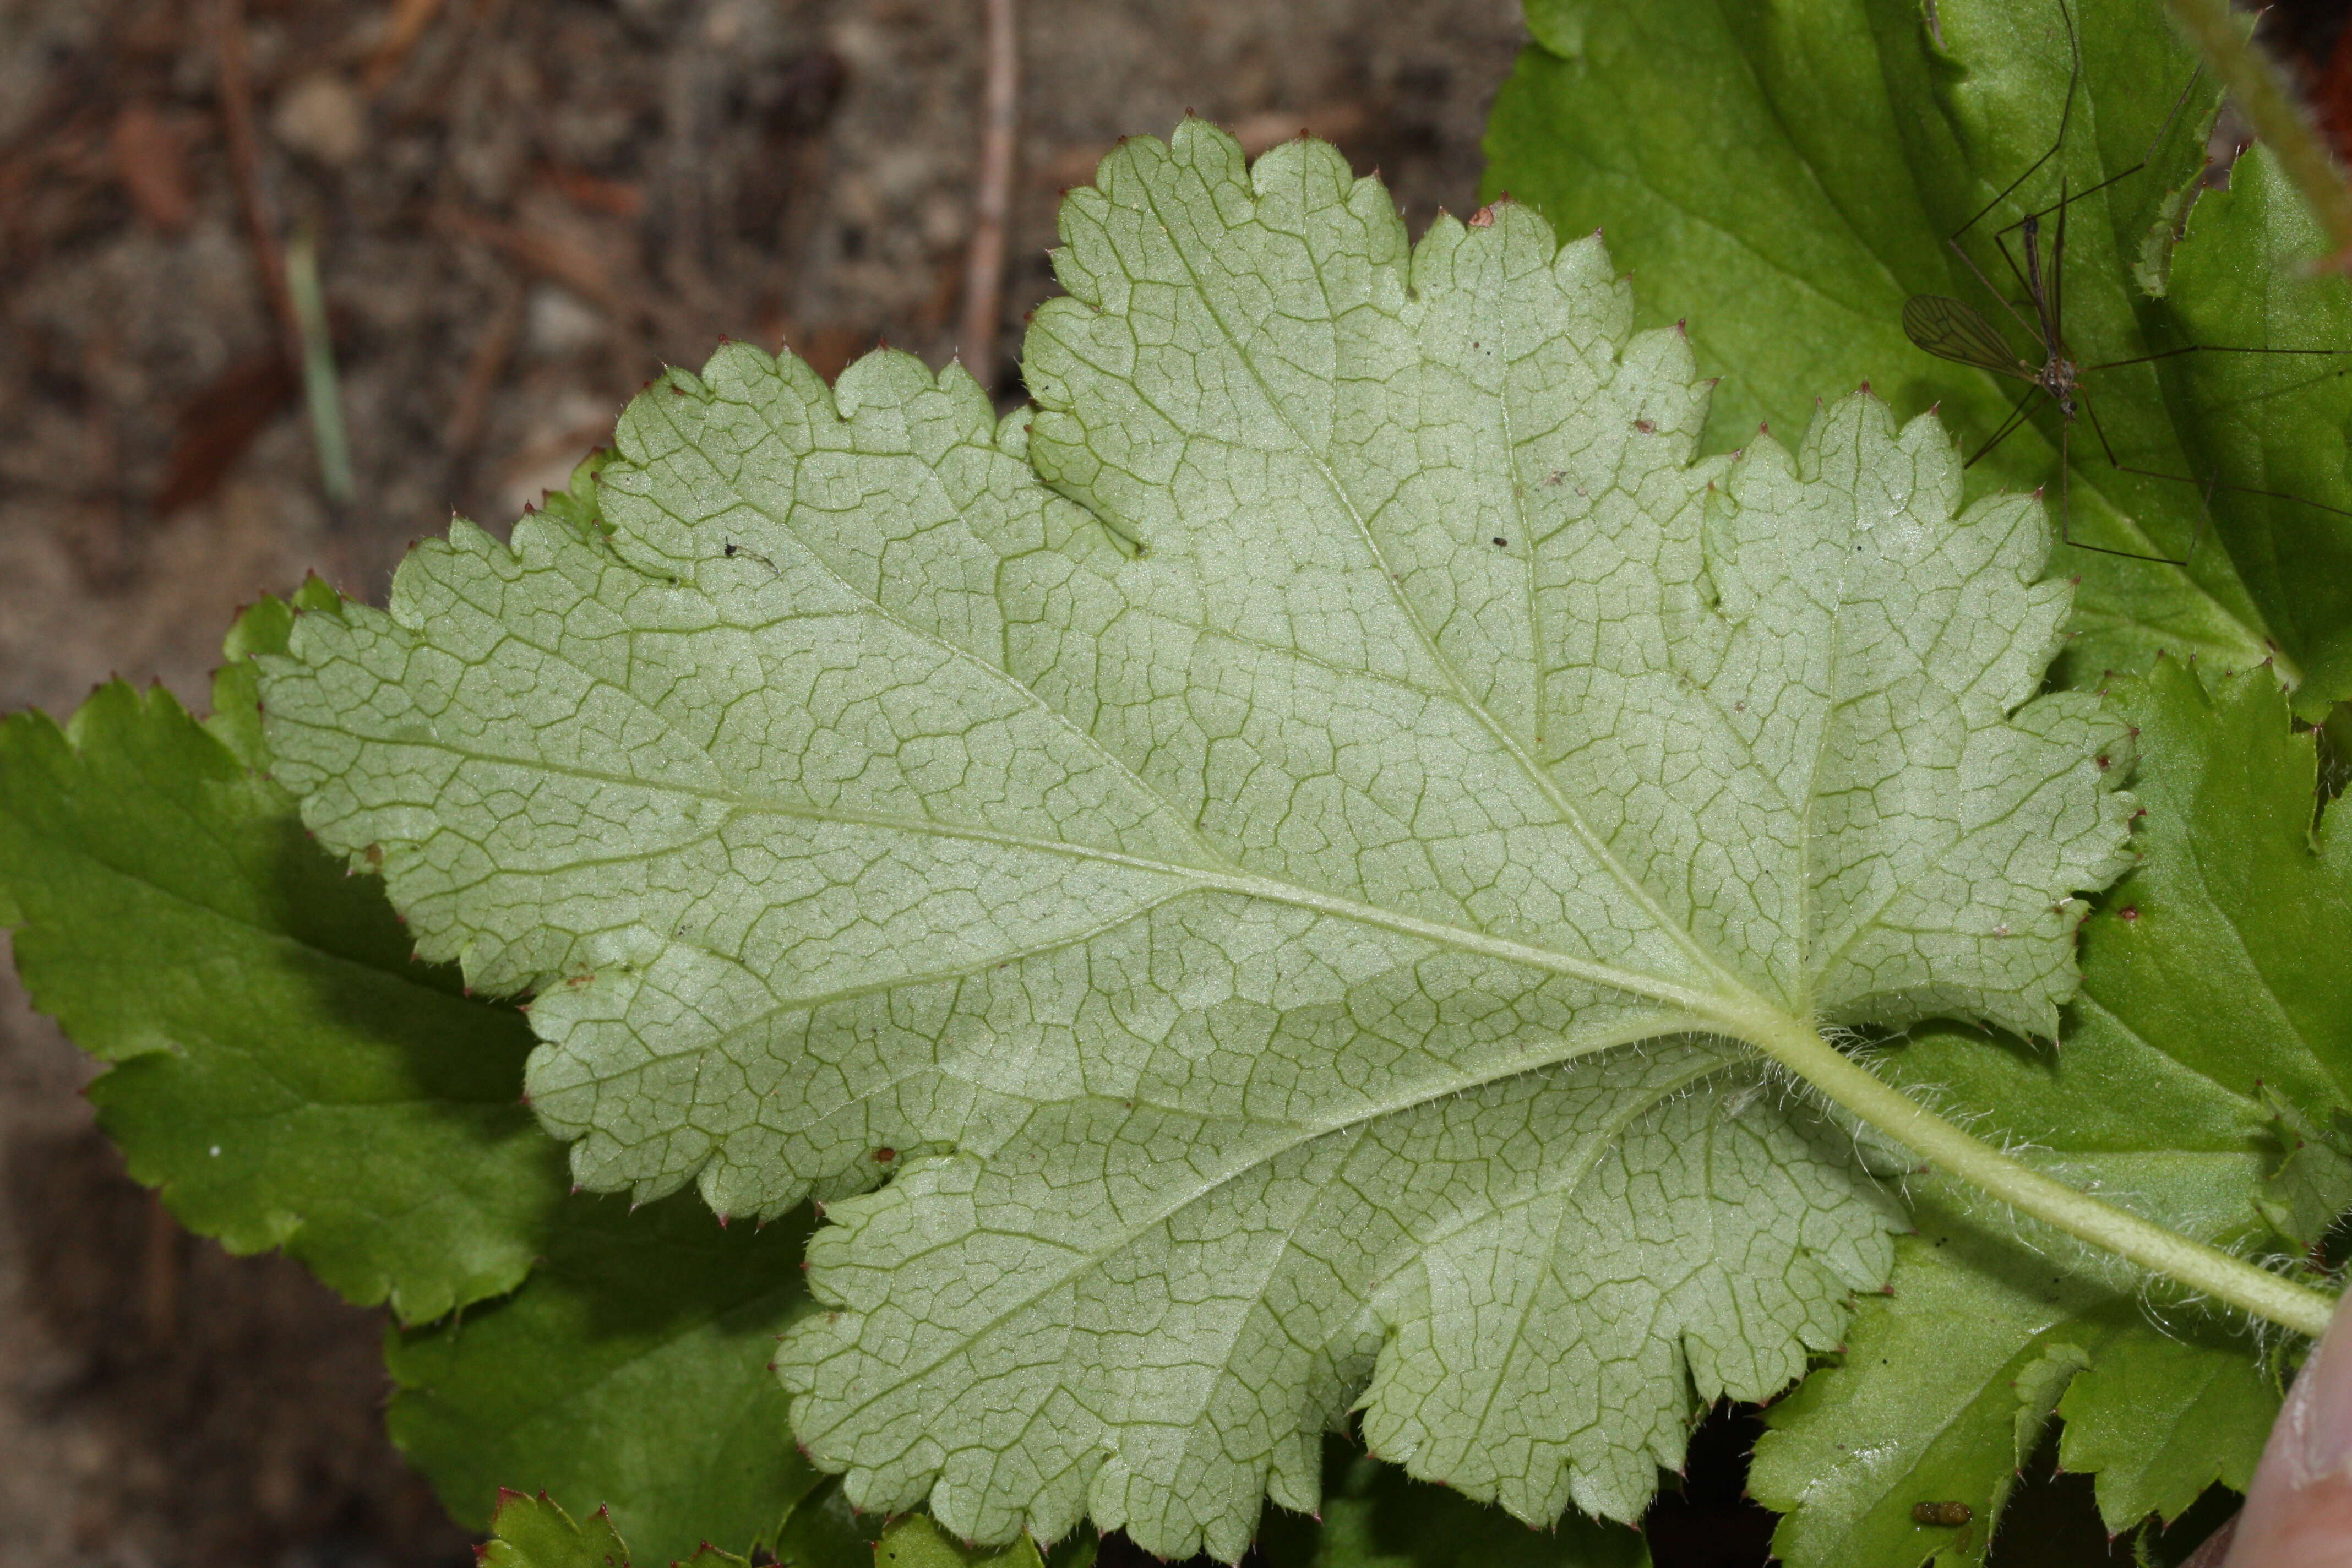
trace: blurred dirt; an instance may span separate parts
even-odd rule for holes
[[[109,674],[164,681],[195,702],[233,608],[314,568],[348,591],[379,599],[403,546],[459,511],[499,530],[607,435],[621,404],[667,361],[697,364],[721,335],[795,349],[829,374],[881,338],[941,364],[954,353],[981,92],[981,0],[0,0],[0,710],[37,704],[61,715]],[[77,1098],[89,1066],[0,980],[0,1565],[461,1563],[466,1546],[381,1436],[377,1316],[343,1307],[281,1258],[235,1260],[159,1221]],[[1412,227],[1474,203],[1484,113],[1522,35],[1513,0],[1024,0],[1022,130],[1000,352],[1011,360],[1024,314],[1047,294],[1055,202],[1124,132],[1166,133],[1188,108],[1235,129],[1255,151],[1308,126],[1388,175]],[[282,324],[246,229],[219,90],[223,16],[241,10],[262,218],[274,241],[315,234],[355,485],[347,503],[326,500]]]

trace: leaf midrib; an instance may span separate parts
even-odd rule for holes
[[[1594,830],[1558,783],[1496,713],[1475,697],[1409,597],[1379,540],[1321,452],[1310,443],[1293,419],[1287,404],[1267,384],[1243,336],[1227,322],[1187,252],[1168,226],[1151,181],[1139,180],[1143,200],[1170,237],[1170,249],[1178,258],[1202,306],[1223,332],[1235,359],[1246,371],[1268,409],[1276,414],[1374,563],[1388,596],[1435,667],[1444,671],[1455,702],[1472,717],[1549,803],[1601,868],[1649,915],[1659,930],[1719,985],[1725,997],[1748,997],[1728,969],[1699,943],[1686,924],[1660,907],[1648,887],[1625,868],[1610,844]],[[1399,282],[1407,301],[1417,300],[1406,280]],[[1258,196],[1252,180],[1253,224]],[[1335,310],[1328,321],[1336,328],[1340,318]]]
[[[640,778],[535,758],[519,758],[405,737],[400,743],[410,748],[436,750],[459,761],[536,769],[586,782],[705,799],[742,812],[979,843],[1124,868],[1189,883],[1188,891],[1233,893],[1421,938],[1445,947],[1551,973],[1676,1006],[1703,1020],[1728,1027],[1757,1003],[1743,991],[1727,984],[1721,993],[1696,990],[1662,978],[1326,892],[1278,879],[1228,872],[1103,847],[934,819],[845,811],[782,799]],[[523,872],[508,869],[502,875],[546,876],[572,862]],[[602,864],[668,853],[666,846],[644,857],[599,857]],[[403,869],[392,869],[392,879],[405,880]]]

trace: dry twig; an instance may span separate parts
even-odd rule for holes
[[[1019,45],[1014,0],[986,0],[986,74],[982,133],[975,192],[973,228],[968,252],[959,348],[962,363],[984,390],[992,394],[997,383],[997,344],[1013,172],[1019,87]]]
[[[243,0],[215,0],[213,16],[222,119],[233,177],[255,264],[279,335],[279,349],[291,365],[301,363],[302,331],[289,289],[283,254],[260,177],[260,152],[256,122]]]
[[[486,330],[478,340],[465,378],[444,432],[444,445],[450,461],[460,464],[471,452],[486,426],[490,402],[517,346],[525,315],[526,291],[519,281],[508,284]]]
[[[362,88],[371,98],[381,93],[397,73],[415,47],[441,9],[443,0],[397,0],[381,42],[363,71]]]

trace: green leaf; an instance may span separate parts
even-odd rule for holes
[[[183,1223],[241,1253],[282,1247],[346,1298],[419,1321],[512,1288],[528,1269],[563,1190],[560,1151],[533,1124],[517,1092],[530,1030],[513,1007],[463,996],[455,973],[411,962],[408,941],[372,881],[352,879],[306,839],[290,796],[264,777],[247,653],[283,647],[289,614],[266,599],[240,618],[210,722],[197,723],[161,688],[142,694],[118,681],[98,690],[63,731],[37,712],[0,721],[0,885],[16,913],[16,958],[31,996],[86,1051],[113,1065],[88,1091],[137,1178],[156,1187]],[[331,615],[332,595],[311,590],[312,609]]]
[[[507,1489],[501,1492],[492,1524],[493,1539],[477,1552],[483,1568],[631,1568],[627,1549],[604,1509],[600,1508],[584,1525],[578,1524],[543,1493],[534,1499]],[[677,1568],[745,1568],[745,1559],[703,1544]]]
[[[2352,289],[2305,275],[2317,231],[2263,148],[2239,161],[2230,191],[2203,193],[2189,209],[2186,239],[2171,241],[2217,93],[2190,84],[2195,64],[2157,8],[2131,0],[2074,0],[2084,67],[2065,150],[2035,170],[2058,133],[2071,69],[2057,0],[1780,0],[1766,5],[1528,0],[1532,44],[1499,98],[1489,129],[1487,187],[1531,201],[1568,234],[1605,224],[1614,253],[1638,274],[1654,320],[1687,314],[1701,369],[1726,376],[1708,434],[1715,445],[1743,441],[1759,420],[1801,428],[1821,390],[1868,380],[1904,415],[1937,404],[1971,449],[1998,430],[2022,384],[1929,357],[1905,341],[1898,321],[1907,295],[1957,296],[2023,351],[2032,339],[2000,300],[2026,300],[1990,232],[2069,194],[2063,329],[2075,362],[2088,365],[2191,344],[2341,349],[2352,341]],[[2073,430],[2071,474],[2061,483],[2053,417],[2047,410],[1976,466],[1979,484],[2067,492],[2073,538],[2110,548],[2174,556],[2189,549],[2209,501],[2201,486],[2111,467],[2099,428],[2124,466],[2221,485],[2210,497],[2210,527],[2186,570],[2083,551],[2062,552],[2062,567],[2084,579],[2064,676],[2089,686],[2107,668],[2144,668],[2158,648],[2242,668],[2274,656],[2307,718],[2352,692],[2352,530],[2342,516],[2226,486],[2351,508],[2352,382],[2335,361],[2204,353],[2084,375],[2099,429],[2085,416]],[[1945,242],[1991,201],[1962,261]]]
[[[2282,1404],[2278,1387],[2243,1341],[2200,1329],[2168,1335],[2136,1322],[2090,1375],[2071,1385],[2057,1407],[2063,1423],[2059,1462],[2069,1471],[2095,1473],[2099,1509],[2110,1529],[2117,1531],[2153,1515],[2168,1522],[2179,1517],[2214,1482],[2243,1492]]]
[[[782,1394],[764,1371],[778,1331],[810,1306],[798,1261],[810,1222],[805,1211],[776,1225],[723,1227],[697,1205],[675,1201],[632,1212],[615,1199],[580,1199],[567,1205],[541,1265],[516,1295],[431,1329],[391,1335],[386,1360],[399,1391],[390,1409],[391,1434],[461,1522],[480,1525],[499,1488],[520,1480],[575,1507],[608,1506],[616,1526],[648,1558],[667,1563],[707,1541],[738,1552],[775,1540],[780,1521],[820,1479],[793,1449]]]
[[[535,1127],[520,1094],[529,1027],[512,1006],[466,998],[456,975],[409,961],[407,939],[372,879],[352,878],[304,837],[291,798],[270,782],[248,655],[284,649],[292,607],[266,598],[239,618],[215,685],[215,717],[198,724],[164,692],[103,688],[62,732],[35,713],[0,726],[0,881],[24,913],[16,952],[34,994],[84,1047],[117,1064],[91,1088],[104,1125],[184,1222],[244,1251],[281,1245],[354,1300],[385,1300],[413,1322],[512,1289],[541,1255],[551,1270],[467,1321],[393,1342],[394,1374],[425,1385],[395,1404],[394,1428],[461,1518],[481,1524],[503,1485],[547,1485],[583,1508],[612,1500],[635,1534],[667,1563],[709,1534],[748,1550],[815,1479],[792,1448],[782,1395],[763,1369],[775,1332],[807,1301],[797,1265],[806,1221],[722,1237],[705,1213],[667,1208],[624,1217],[601,1202],[565,1202],[561,1150]],[[294,604],[331,619],[341,601],[314,581]]]
[[[2318,1247],[2331,1226],[2352,1204],[2352,1116],[2340,1107],[2330,1110],[2324,1125],[2265,1084],[2257,1084],[2257,1093],[2268,1113],[2273,1136],[2289,1153],[2268,1180],[2255,1205],[2281,1238],[2308,1254]]]
[[[2254,1204],[2285,1156],[2277,1120],[2283,1108],[2303,1127],[2328,1125],[2352,1100],[2352,980],[2340,957],[2352,944],[2352,839],[2331,812],[2314,833],[2316,756],[2312,734],[2294,731],[2284,700],[2261,673],[2210,678],[2166,659],[2143,680],[2117,683],[2110,701],[2139,731],[2142,865],[2108,894],[2083,931],[2084,987],[2059,1052],[1945,1028],[1923,1031],[1885,1064],[1899,1081],[1942,1085],[1958,1101],[1990,1111],[2005,1135],[2073,1159],[2138,1162],[2149,1182],[2201,1170],[2232,1205],[2215,1234],[2253,1244],[2264,1231]]]
[[[927,1517],[917,1513],[894,1521],[883,1532],[872,1558],[877,1568],[1044,1568],[1044,1561],[1034,1543],[1024,1536],[1003,1547],[976,1547],[956,1542]]]
[[[2332,811],[2313,834],[2316,748],[2290,723],[2285,700],[2260,671],[2207,681],[2166,659],[2143,680],[2118,684],[2112,700],[2139,730],[2144,863],[2108,894],[2084,931],[2084,987],[2059,1050],[1945,1029],[1927,1030],[1884,1063],[1890,1076],[1989,1111],[2000,1136],[2041,1150],[2049,1163],[2223,1245],[2268,1249],[2273,1227],[2308,1248],[2347,1204],[2343,1152],[2332,1144],[2352,1095],[2352,984],[2338,958],[2352,943],[2352,853]],[[1905,1500],[1947,1495],[1976,1501],[1983,1519],[2012,1459],[1990,1436],[2014,1362],[2061,1342],[2090,1357],[2060,1402],[2062,1466],[2095,1473],[2101,1511],[2111,1531],[2179,1515],[2211,1483],[2245,1487],[2279,1405],[2278,1389],[2252,1342],[2176,1308],[2161,1330],[2142,1320],[2137,1279],[2023,1250],[1992,1217],[1931,1204],[1922,1219],[1967,1233],[1966,1266],[1930,1247],[1906,1243],[1887,1304],[1859,1315],[1843,1364],[1773,1413],[1776,1433],[1759,1450],[1757,1494],[1786,1510],[1780,1548],[1791,1563],[1868,1563],[1903,1535]],[[1977,1562],[1988,1533],[1947,1550]],[[1963,1428],[1982,1438],[1955,1458]]]
[[[838,1476],[826,1476],[801,1498],[784,1520],[771,1550],[782,1568],[870,1568],[887,1521],[880,1515],[856,1513],[842,1494]]]
[[[2130,805],[2108,794],[2126,737],[2086,694],[2034,695],[2070,603],[2030,500],[1993,500],[1956,517],[1958,458],[1932,420],[1897,430],[1867,395],[1842,401],[1795,456],[1765,440],[1737,460],[1692,460],[1706,399],[1678,334],[1630,332],[1631,298],[1597,241],[1556,250],[1539,220],[1515,207],[1438,226],[1410,253],[1390,197],[1319,142],[1290,143],[1246,172],[1230,138],[1192,122],[1170,144],[1134,139],[1065,208],[1064,300],[1037,313],[1026,370],[1041,407],[1000,426],[969,378],[872,356],[836,385],[739,345],[638,398],[597,481],[597,533],[527,518],[507,548],[462,525],[403,566],[389,614],[304,617],[268,679],[271,742],[315,831],[345,853],[373,847],[422,946],[489,989],[535,988],[531,1094],[587,1184],[656,1194],[694,1179],[720,1213],[776,1213],[812,1192],[835,1204],[809,1257],[820,1300],[782,1352],[798,1436],[866,1510],[929,1510],[960,1538],[1057,1540],[1087,1515],[1156,1552],[1241,1554],[1264,1500],[1313,1509],[1322,1434],[1357,1406],[1374,1450],[1525,1519],[1639,1515],[1702,1401],[1770,1394],[1842,1335],[1848,1292],[1884,1278],[1890,1214],[1844,1127],[1766,1089],[1758,1047],[1822,1050],[1813,1023],[1895,1025],[1952,1012],[2046,1036],[2073,984],[2074,894],[2117,873]]]
[[[1640,1531],[1570,1516],[1556,1528],[1538,1531],[1454,1491],[1411,1479],[1399,1468],[1373,1459],[1348,1439],[1333,1436],[1325,1440],[1325,1494],[1319,1521],[1290,1513],[1272,1513],[1265,1522],[1256,1547],[1269,1568],[1648,1568],[1649,1555]]]
[[[604,1510],[599,1509],[583,1527],[543,1494],[535,1499],[512,1490],[500,1491],[491,1526],[494,1538],[477,1553],[484,1568],[629,1568],[626,1548]]]
[[[2151,1327],[2135,1293],[2107,1289],[1972,1221],[1929,1206],[1921,1237],[1903,1243],[1886,1299],[1862,1307],[1842,1359],[1773,1408],[1748,1480],[1753,1496],[1786,1516],[1775,1534],[1775,1552],[1791,1568],[1871,1568],[1893,1561],[1981,1564],[2017,1471],[2032,1454],[2053,1411],[2064,1420],[2058,1461],[2064,1470],[2095,1472],[2100,1510],[2111,1531],[2123,1532],[2150,1515],[2174,1519],[2214,1482],[2243,1489],[2280,1404],[2277,1390],[2242,1335],[2190,1315]],[[1966,1504],[1971,1521],[1959,1528],[1923,1521],[1913,1510],[1938,1501]]]

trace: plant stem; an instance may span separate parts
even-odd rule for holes
[[[2275,156],[2283,172],[2296,184],[2326,232],[2331,254],[2323,264],[2341,269],[2352,266],[2352,191],[2305,113],[2293,97],[2275,67],[2249,36],[2247,19],[2226,0],[2167,0],[2176,25],[2195,45]]]
[[[307,222],[297,232],[286,253],[287,281],[297,321],[302,380],[323,493],[331,504],[340,507],[351,502],[354,489],[326,307],[318,268],[316,233]]]
[[[998,340],[1016,137],[1019,87],[1019,37],[1014,0],[986,0],[985,98],[973,213],[973,230],[969,247],[959,349],[961,360],[984,392],[993,393],[998,381]]]
[[[2336,1300],[2074,1189],[1990,1147],[1926,1108],[1846,1056],[1814,1030],[1784,1016],[1760,1015],[1741,1021],[1738,1033],[1845,1110],[1948,1172],[2055,1228],[2185,1286],[2315,1339],[2325,1331],[2336,1307]]]

